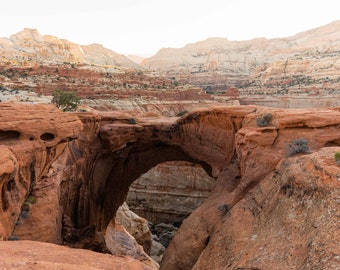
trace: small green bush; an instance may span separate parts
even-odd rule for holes
[[[36,198],[33,196],[28,196],[25,201],[25,203],[34,204],[36,202]]]
[[[308,141],[304,138],[300,138],[293,141],[288,145],[288,151],[287,155],[290,156],[292,156],[296,154],[303,153],[308,153],[309,151]]]
[[[53,96],[52,103],[56,105],[59,109],[65,112],[66,111],[76,111],[77,108],[80,102],[81,98],[76,95],[75,93],[71,92],[66,92],[58,90],[56,90],[55,92],[54,90]]]
[[[262,115],[256,119],[256,124],[260,127],[264,127],[268,126],[270,121],[271,121],[272,117],[272,114],[271,113],[267,113]]]
[[[334,155],[335,160],[338,165],[340,165],[340,152],[336,152]]]
[[[189,111],[185,110],[177,113],[177,117],[180,117],[188,113],[188,112]]]
[[[9,241],[15,241],[19,240],[19,237],[14,235],[10,235],[8,238]]]
[[[133,118],[129,118],[131,119],[128,119],[129,124],[133,124],[133,125],[137,123],[135,119]]]

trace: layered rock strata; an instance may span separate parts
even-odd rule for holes
[[[142,62],[142,66],[148,69],[157,70],[165,76],[174,77],[181,83],[187,83],[202,87],[208,92],[218,94],[223,93],[228,96],[229,89],[236,87],[239,92],[241,104],[253,104],[278,107],[292,107],[296,108],[313,107],[339,106],[338,102],[333,99],[339,99],[339,65],[340,33],[339,29],[340,21],[336,21],[327,25],[300,33],[291,37],[271,39],[259,38],[243,41],[231,41],[224,38],[210,38],[204,41],[189,44],[182,48],[174,49],[162,49],[156,55],[146,59]]]
[[[179,224],[209,197],[211,191],[215,183],[215,179],[211,178],[199,165],[186,162],[166,162],[156,166],[136,180],[130,187],[127,198],[127,202],[131,210],[143,217],[154,224],[163,223]]]

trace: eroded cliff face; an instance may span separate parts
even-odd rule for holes
[[[145,218],[153,224],[166,223],[175,224],[179,224],[195,210],[200,205],[208,198],[212,189],[215,184],[215,179],[209,176],[200,165],[181,161],[174,162],[166,162],[155,166],[136,180],[130,187],[126,202],[131,210],[137,214]]]
[[[59,199],[58,192],[60,188],[58,183],[52,182],[46,177],[51,166],[67,146],[69,142],[77,138],[78,134],[82,132],[82,125],[78,117],[72,114],[61,114],[54,106],[38,105],[32,106],[29,105],[1,104],[0,111],[1,165],[1,225],[0,236],[2,240],[6,239],[15,231],[25,223],[27,215],[33,213],[37,210],[38,215],[32,215],[43,217],[44,215],[40,206],[42,206],[44,211],[51,211],[49,218],[54,215],[54,219],[45,220],[46,222],[36,224],[39,228],[35,227],[28,229],[25,233],[39,232],[46,241],[55,242],[60,241],[60,236],[56,232],[62,228],[55,222],[59,218],[58,207]],[[41,196],[41,200],[34,205],[26,199],[33,194],[37,197]],[[50,197],[46,198],[46,190],[54,191]]]
[[[313,107],[339,106],[339,102],[333,98],[339,96],[339,39],[340,35],[339,28],[340,22],[336,21],[332,23],[318,28],[303,32],[291,37],[271,39],[260,38],[244,41],[232,41],[222,38],[213,38],[190,44],[178,49],[162,49],[154,56],[144,60],[142,64],[145,68],[158,70],[166,76],[174,77],[180,82],[199,86],[210,92],[228,94],[230,88],[236,87],[239,91],[241,104],[253,104],[277,107],[292,107],[296,108]]]
[[[208,199],[186,219],[168,248],[161,264],[161,269],[215,269],[260,268],[287,269],[287,260],[291,267],[336,269],[339,254],[337,244],[338,229],[335,224],[338,216],[339,168],[334,160],[334,153],[340,150],[340,111],[327,109],[289,110],[250,106],[230,107],[204,109],[189,113],[181,118],[133,118],[129,115],[117,112],[72,114],[57,112],[49,107],[15,106],[16,117],[22,119],[26,109],[40,108],[39,117],[35,114],[18,122],[7,121],[2,138],[5,155],[1,156],[2,183],[1,204],[2,208],[1,231],[4,240],[17,232],[21,239],[31,239],[56,243],[60,241],[70,246],[81,247],[104,252],[111,249],[114,245],[106,246],[105,241],[107,226],[115,226],[114,216],[119,206],[125,201],[129,187],[138,177],[160,163],[167,161],[186,161],[198,164],[211,176],[216,179],[216,183]],[[308,142],[309,150],[288,158],[287,145],[302,137]],[[257,119],[268,113],[272,116],[268,125],[258,126]],[[23,204],[29,207],[29,215],[19,221]],[[38,126],[29,125],[21,130],[33,116],[42,123]],[[48,225],[49,235],[39,234],[45,222],[55,226]],[[36,203],[24,202],[28,194],[36,197]],[[36,167],[34,174],[29,170],[33,159]],[[156,267],[146,258],[144,263],[150,267]],[[68,124],[60,130],[50,126],[63,127],[62,123]],[[19,144],[26,137],[28,142]],[[14,108],[4,104],[2,108]],[[14,116],[6,114],[9,120]]]

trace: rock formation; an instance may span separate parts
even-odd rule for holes
[[[76,269],[83,270],[118,270],[122,269],[127,270],[153,270],[158,268],[150,266],[139,261],[126,256],[114,256],[107,254],[101,254],[87,250],[75,249],[53,244],[33,241],[16,241],[4,242],[0,241],[0,249],[2,256],[0,263],[0,269],[15,269],[22,270],[31,269],[42,270],[47,269],[56,270],[60,269],[67,270],[72,270]]]
[[[6,61],[18,63],[24,62],[27,63],[32,62],[41,64],[46,63],[54,64],[61,63],[79,63],[83,64],[120,66],[127,68],[138,68],[139,66],[124,56],[105,48],[101,44],[81,45],[77,44],[64,39],[60,39],[54,36],[48,35],[40,35],[36,29],[25,28],[25,29],[18,33],[11,36],[9,39],[5,38],[0,38],[0,54],[2,57],[2,61]]]
[[[241,104],[256,104],[279,107],[313,107],[340,106],[334,97],[339,98],[339,65],[340,33],[339,29],[340,21],[336,21],[328,25],[300,33],[292,37],[271,39],[259,38],[246,41],[232,41],[222,38],[212,38],[177,49],[162,49],[155,56],[145,59],[142,63],[143,67],[153,70],[158,70],[165,76],[174,77],[181,83],[188,83],[204,88],[207,92],[216,93],[225,93],[228,88],[236,87],[239,91]]]
[[[163,223],[179,224],[195,210],[200,205],[208,198],[216,180],[212,178],[199,165],[186,162],[180,162],[168,162],[159,164],[136,180],[130,187],[127,198],[127,202],[131,210],[154,224]]]
[[[15,105],[1,104],[1,134],[2,150],[1,163],[1,236],[3,240],[23,239],[49,242],[107,252],[109,246],[105,243],[106,231],[109,224],[115,224],[114,218],[118,208],[125,201],[130,185],[141,175],[160,163],[167,161],[186,161],[200,165],[216,182],[209,198],[184,221],[163,257],[160,269],[220,269],[226,267],[230,269],[254,268],[287,269],[287,263],[291,268],[326,269],[336,269],[339,261],[339,229],[336,225],[339,214],[338,199],[340,189],[339,168],[334,159],[334,153],[340,151],[340,111],[336,109],[315,109],[295,110],[248,106],[211,108],[189,113],[180,118],[135,118],[119,112],[81,113],[62,113],[47,105]],[[267,114],[271,116],[266,124],[259,126],[257,120]],[[287,150],[288,145],[296,145],[295,154]],[[301,146],[298,142],[306,142]]]

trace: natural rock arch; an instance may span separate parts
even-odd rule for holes
[[[235,131],[232,114],[212,110],[195,113],[177,121],[140,124],[135,125],[122,123],[114,123],[102,125],[99,132],[102,148],[104,149],[96,159],[91,182],[92,201],[92,219],[98,229],[104,230],[118,208],[125,201],[130,184],[141,175],[160,163],[168,161],[187,161],[200,164],[209,175],[215,177],[229,164],[235,153],[234,139]]]
[[[136,124],[129,122],[130,117],[118,117],[113,113],[64,114],[48,106],[34,106],[0,105],[3,120],[0,129],[7,132],[4,140],[1,171],[4,207],[0,207],[1,212],[0,239],[8,239],[11,234],[19,235],[23,239],[60,243],[61,230],[69,225],[72,231],[82,231],[86,236],[89,225],[94,232],[102,232],[110,218],[114,216],[116,208],[124,201],[129,184],[140,174],[159,162],[178,159],[200,163],[218,181],[209,199],[184,222],[164,255],[161,269],[205,269],[209,259],[220,254],[215,248],[226,242],[226,235],[238,244],[246,245],[243,239],[231,234],[241,221],[247,220],[254,232],[244,231],[251,241],[255,232],[260,232],[262,227],[254,227],[260,220],[267,222],[267,217],[277,221],[273,207],[277,201],[282,204],[282,210],[289,209],[290,203],[299,203],[301,195],[306,195],[306,204],[311,196],[330,199],[326,209],[336,210],[334,202],[338,185],[338,169],[333,156],[339,145],[340,113],[338,109],[328,110],[288,110],[258,107],[230,107],[205,109],[188,114],[182,118],[154,119],[136,118]],[[287,144],[302,137],[308,141],[310,152],[296,157],[287,157]],[[30,215],[40,219],[26,219],[18,223],[23,203],[28,195],[36,196],[36,202],[30,206]],[[293,235],[303,233],[301,224],[289,225],[279,222],[276,227],[268,227],[282,236],[281,227]],[[228,263],[240,266],[233,258],[249,260],[241,254],[234,253],[229,257],[223,256],[216,259],[216,269]],[[267,127],[258,127],[255,120],[266,112],[274,115]],[[316,222],[320,212],[324,210],[323,201],[311,200],[319,211],[309,214],[311,225]],[[253,251],[251,245],[243,247],[260,260],[255,264],[262,267],[267,261],[265,256]],[[314,241],[314,245],[327,244],[334,239],[312,239],[307,235],[304,242]],[[328,222],[316,228],[316,236],[328,231]],[[14,186],[12,178],[19,188],[14,200],[10,200]],[[33,113],[39,108],[41,121],[38,126]],[[44,133],[51,133],[50,140],[37,140]],[[263,242],[268,243],[267,231],[262,233]],[[310,169],[319,177],[305,176]],[[273,238],[272,249],[276,250],[275,242],[281,238]],[[287,253],[290,247],[280,241]],[[263,216],[262,209],[267,209],[269,216]],[[296,263],[301,263],[299,256],[295,256]],[[332,218],[323,213],[324,220]],[[278,260],[271,263],[277,267]],[[65,217],[62,225],[61,215]],[[302,209],[311,211],[315,208]]]

